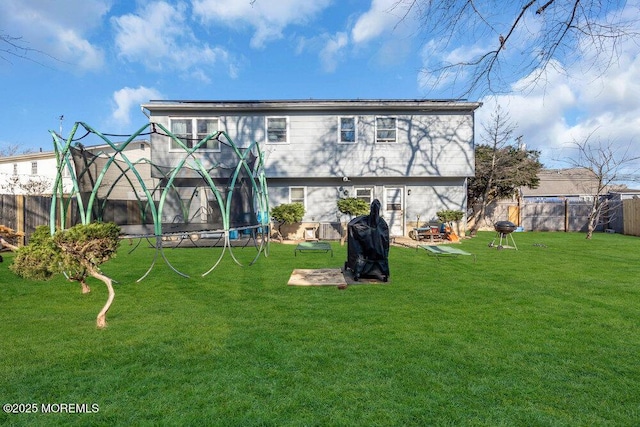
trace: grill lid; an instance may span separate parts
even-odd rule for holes
[[[496,231],[501,233],[506,234],[510,233],[516,230],[517,226],[513,223],[509,221],[499,221],[494,224],[494,227]]]

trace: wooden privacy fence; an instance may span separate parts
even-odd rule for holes
[[[52,200],[51,196],[0,195],[0,224],[22,233],[24,236],[18,245],[27,244],[29,237],[38,226],[44,225],[49,226]],[[123,200],[112,200],[101,213],[94,212],[94,217],[98,217],[107,222],[114,222],[119,225],[132,225],[144,223],[152,223],[153,221],[149,212],[145,212],[146,216],[143,220],[140,205],[137,201]],[[76,200],[71,200],[72,208],[69,210],[73,213],[66,219],[66,228],[78,224],[79,220],[75,206]],[[58,199],[58,203],[69,203],[69,201]],[[56,224],[60,222],[59,215]],[[57,209],[58,215],[61,209]]]
[[[20,233],[23,233],[22,241],[17,242],[21,245],[28,243],[28,238],[39,225],[49,225],[50,212],[52,199],[50,196],[35,196],[13,195],[0,195],[0,224],[4,225]]]
[[[623,200],[623,214],[624,234],[636,236],[640,236],[640,198],[629,199]]]
[[[518,222],[518,218],[525,231],[585,231],[590,207],[588,203],[573,203],[559,202],[557,203],[524,203],[519,206],[514,204],[500,204],[499,209],[494,207],[489,224],[499,220],[509,219],[513,222]],[[4,225],[24,234],[24,241],[17,243],[22,244],[28,243],[28,238],[39,225],[49,225],[52,197],[45,196],[0,195],[0,224]],[[615,231],[627,235],[640,236],[640,198],[623,200],[620,209],[616,209],[615,220],[604,227],[600,226],[598,230],[613,227]],[[151,221],[148,214],[143,219],[138,202],[123,200],[116,200],[109,204],[101,216],[104,221],[112,221],[120,225],[147,223]],[[77,223],[77,218],[68,218],[69,226]]]
[[[521,205],[521,220],[523,228],[528,231],[563,231],[586,232],[588,219],[591,207],[591,204],[587,202],[575,202],[562,201],[558,202],[532,203],[525,203]]]
[[[561,200],[553,202],[511,201],[500,201],[489,206],[482,229],[493,230],[493,224],[498,221],[508,220],[517,225],[522,226],[525,231],[559,231],[586,232],[591,203],[576,201]],[[603,230],[602,225],[597,230]],[[622,232],[621,228],[616,232]]]

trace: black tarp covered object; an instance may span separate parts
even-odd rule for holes
[[[371,204],[370,214],[359,216],[351,220],[347,226],[348,236],[348,256],[344,269],[350,269],[353,273],[354,279],[357,280],[361,277],[373,277],[387,282],[390,274],[388,261],[389,245],[389,228],[387,223],[380,215],[381,203],[376,199]]]

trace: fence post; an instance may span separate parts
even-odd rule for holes
[[[568,199],[565,199],[564,202],[564,231],[567,232],[569,231],[569,208]]]
[[[16,232],[18,235],[17,242],[17,246],[24,246],[25,242],[25,195],[16,195]]]

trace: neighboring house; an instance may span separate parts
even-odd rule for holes
[[[5,157],[0,157],[0,194],[30,195],[44,195],[51,194],[57,174],[57,165],[56,156],[54,151],[41,152],[31,153]],[[65,189],[70,189],[71,182],[68,173],[63,176],[63,185]]]
[[[592,202],[598,187],[598,179],[594,172],[584,168],[570,168],[568,169],[543,169],[537,174],[540,180],[537,188],[533,189],[526,187],[520,188],[520,195],[507,200],[499,200],[488,207],[488,214],[481,229],[492,230],[496,221],[508,220],[523,227],[524,231],[585,231]],[[624,229],[621,201],[640,196],[640,191],[627,189],[623,186],[611,185],[603,190],[602,197],[609,200],[609,206],[598,226],[599,230],[612,229],[621,234]]]
[[[567,169],[543,169],[538,174],[539,182],[539,186],[535,188],[521,187],[521,196],[525,202],[536,202],[573,201],[590,201],[597,192],[598,188],[598,179],[594,172],[585,168],[571,168]]]
[[[151,191],[158,183],[151,178],[151,153],[149,141],[144,140],[134,140],[129,143],[120,154],[116,154],[116,150],[107,144],[88,146],[76,146],[72,150],[76,173],[78,174],[84,169],[91,179],[84,179],[79,175],[80,191],[91,191],[107,162],[113,157],[113,162],[109,167],[103,177],[98,192],[98,197],[116,200],[135,200],[142,195],[142,187],[139,183],[136,176],[130,171],[123,155],[131,162],[143,180],[147,188]],[[115,143],[116,147],[123,143]]]
[[[5,157],[0,157],[0,194],[33,195],[51,195],[56,178],[58,165],[54,151],[31,153]],[[141,140],[131,142],[124,151],[126,155],[132,162],[136,162],[143,158],[150,158],[149,142]],[[88,153],[105,158],[113,154],[114,150],[107,144],[83,147]],[[111,197],[121,199],[131,198],[131,186],[122,183],[117,186],[116,193],[112,192]],[[71,173],[68,168],[64,168],[62,174],[63,192],[66,194],[70,193],[73,187]],[[146,177],[150,178],[150,166],[137,166]],[[116,174],[115,169],[107,175],[106,185],[110,183],[109,178]],[[96,164],[92,168],[96,177],[99,172]]]
[[[246,148],[256,140],[265,156],[265,172],[268,186],[270,207],[292,202],[303,202],[306,212],[303,223],[334,224],[348,220],[338,212],[336,203],[339,198],[355,196],[370,202],[378,198],[382,204],[382,215],[389,224],[392,235],[406,235],[419,217],[421,223],[436,219],[436,212],[443,209],[466,210],[466,182],[475,172],[474,149],[474,111],[482,104],[477,102],[421,100],[280,100],[276,101],[152,101],[142,106],[154,124],[161,124],[189,145],[211,132],[224,131],[237,146]],[[157,133],[151,135],[153,164],[161,167],[173,165],[184,156],[168,136]],[[227,146],[212,141],[196,153],[209,166],[224,165],[229,156]],[[183,174],[182,186],[197,186],[198,178],[195,174]],[[321,226],[319,238],[331,238],[325,228]],[[203,209],[208,202],[206,197],[201,199]]]

